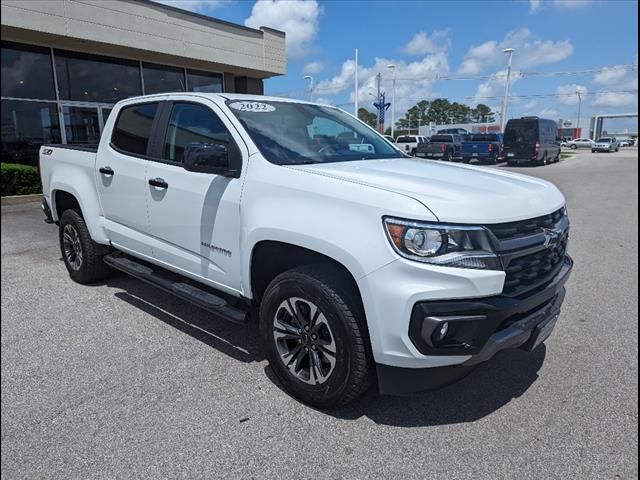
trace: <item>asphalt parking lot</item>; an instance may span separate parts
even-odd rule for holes
[[[584,152],[558,164],[534,168],[500,168],[542,177],[556,183],[567,196],[572,225],[571,253],[576,263],[559,325],[545,346],[532,353],[505,351],[455,385],[420,397],[402,398],[381,397],[373,390],[361,401],[339,412],[325,413],[301,405],[277,387],[256,342],[253,327],[239,327],[214,318],[200,310],[121,274],[94,286],[80,286],[70,281],[60,257],[55,226],[44,224],[38,204],[2,206],[2,314],[1,321],[2,479],[29,478],[385,478],[592,478],[638,478],[638,149],[630,148],[609,155]]]

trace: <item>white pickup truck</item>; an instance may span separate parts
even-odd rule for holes
[[[563,195],[547,181],[491,169],[407,158],[372,129],[338,108],[285,99],[229,94],[179,93],[130,98],[115,105],[97,148],[46,144],[40,151],[40,168],[44,192],[43,207],[48,221],[57,224],[63,260],[72,279],[81,283],[96,282],[116,268],[229,320],[241,323],[250,322],[249,310],[259,309],[257,329],[271,367],[283,386],[298,399],[320,408],[336,408],[358,398],[376,381],[382,394],[404,394],[422,391],[454,381],[507,347],[533,350],[549,336],[557,321],[572,263],[567,251],[569,225]]]

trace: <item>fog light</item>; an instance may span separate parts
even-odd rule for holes
[[[447,322],[443,322],[442,324],[437,327],[432,336],[433,343],[436,344],[441,343],[446,337],[449,330],[449,323]]]

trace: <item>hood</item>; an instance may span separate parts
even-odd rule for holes
[[[481,224],[501,223],[538,217],[552,212],[565,205],[564,197],[554,185],[541,179],[485,167],[479,167],[416,159],[385,159],[292,166],[291,168],[398,193],[413,198],[423,204],[442,222]]]

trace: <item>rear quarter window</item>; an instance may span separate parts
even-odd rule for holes
[[[112,145],[118,149],[126,153],[136,155],[146,155],[152,126],[158,107],[158,103],[147,103],[141,104],[126,106],[121,109],[116,120],[113,130],[111,140]]]

